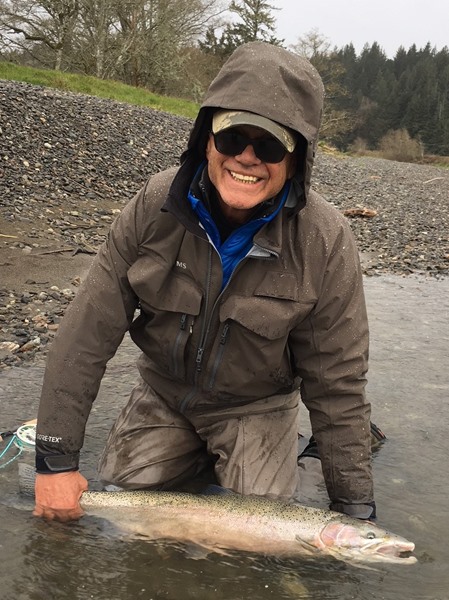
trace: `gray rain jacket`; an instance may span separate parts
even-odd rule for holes
[[[86,279],[66,313],[57,336],[50,349],[38,417],[37,450],[37,471],[77,469],[86,423],[108,361],[114,355],[127,329],[143,352],[138,364],[142,377],[165,401],[185,414],[212,406],[242,404],[300,388],[319,448],[327,489],[334,506],[363,504],[373,501],[370,441],[370,407],[364,396],[368,351],[368,329],[358,252],[347,222],[339,212],[309,188],[322,109],[323,89],[320,77],[308,61],[281,48],[255,41],[237,49],[211,84],[193,128],[180,167],[153,176],[117,218]],[[185,198],[198,166],[204,161],[212,114],[215,107],[253,111],[299,132],[306,139],[287,202],[281,212],[255,235],[253,249],[238,265],[223,291],[220,259]]]

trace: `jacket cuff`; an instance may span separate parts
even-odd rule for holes
[[[79,453],[64,455],[43,455],[36,452],[36,461],[35,459],[36,472],[41,474],[56,473],[79,470]]]
[[[352,517],[364,520],[371,520],[376,519],[376,506],[375,501],[364,504],[355,504],[333,503],[330,505],[330,509],[334,511],[340,512]]]

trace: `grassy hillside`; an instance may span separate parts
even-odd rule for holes
[[[191,101],[157,95],[143,88],[138,88],[115,81],[98,79],[94,77],[63,72],[25,67],[8,62],[0,62],[0,79],[17,81],[54,88],[69,92],[75,92],[84,94],[152,108],[190,118],[194,118],[198,111],[199,106]]]

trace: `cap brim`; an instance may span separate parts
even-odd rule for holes
[[[294,151],[296,144],[296,139],[292,133],[282,126],[275,122],[267,118],[257,114],[244,111],[236,111],[222,110],[217,112],[213,115],[212,126],[212,132],[216,134],[226,129],[234,127],[248,125],[260,128],[266,131],[279,140],[286,150],[290,153]]]

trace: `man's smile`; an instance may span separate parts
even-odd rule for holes
[[[260,179],[262,178],[254,177],[256,176],[245,175],[229,170],[229,172],[231,176],[235,181],[247,184],[254,184],[262,180]]]

